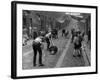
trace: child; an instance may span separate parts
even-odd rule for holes
[[[74,49],[73,56],[75,57],[76,56],[75,53],[78,53],[78,56],[81,56],[81,50],[82,42],[82,38],[80,34],[81,33],[77,33],[77,34],[74,38],[74,42],[73,40],[74,45]]]

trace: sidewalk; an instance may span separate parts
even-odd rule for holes
[[[88,45],[84,40],[82,44],[83,45],[82,48],[83,54],[82,54],[85,62],[85,66],[90,66],[91,64],[91,51],[89,47],[89,43]]]

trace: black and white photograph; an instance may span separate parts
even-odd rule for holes
[[[23,10],[23,29],[22,27],[23,33],[22,38],[23,42],[22,53],[22,68],[25,69],[35,69],[48,68],[52,68],[69,67],[78,67],[91,66],[91,27],[91,14],[87,13],[68,12],[59,12],[43,11],[25,10]]]
[[[65,6],[58,4],[34,3],[28,2],[30,3],[25,2],[19,3],[21,2],[16,2],[12,5],[16,8],[12,8],[14,17],[12,19],[13,24],[12,27],[15,26],[16,29],[12,28],[17,32],[14,32],[16,37],[15,44],[16,42],[16,48],[14,44],[13,47],[17,49],[14,49],[12,55],[14,61],[11,61],[16,65],[13,65],[12,74],[15,72],[14,75],[15,79],[17,77],[35,77],[46,76],[61,75],[65,74],[67,75],[91,73],[96,73],[97,71],[97,64],[96,60],[97,56],[96,47],[96,31],[97,27],[96,22],[97,15],[96,14],[96,6],[91,6],[63,5]]]

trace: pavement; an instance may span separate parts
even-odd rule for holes
[[[88,42],[87,44],[84,40],[82,43],[83,44],[82,48],[83,52],[83,57],[85,62],[85,66],[90,66],[91,64],[91,52],[90,47]]]
[[[84,44],[83,52],[83,56],[85,64],[85,66],[90,66],[91,64],[91,42],[87,40],[89,39],[86,39],[87,35],[85,35],[85,41],[82,42],[83,46]],[[84,29],[85,23],[83,22],[78,22],[79,26],[80,26],[80,30],[83,31],[85,28]]]

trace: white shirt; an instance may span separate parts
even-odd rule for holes
[[[38,37],[33,41],[42,43],[42,41],[41,37]]]
[[[49,33],[44,36],[49,37],[50,37],[51,33],[50,31]]]

